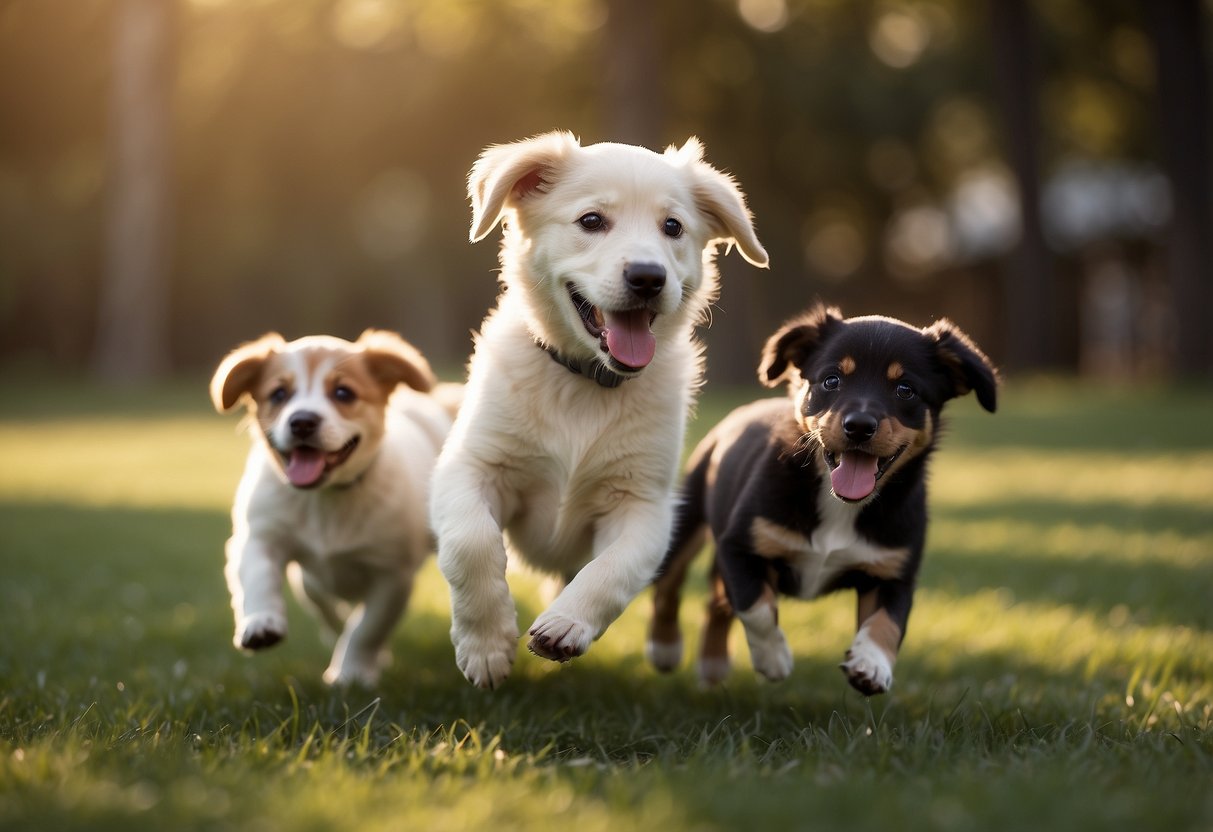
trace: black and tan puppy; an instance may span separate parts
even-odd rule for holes
[[[704,684],[719,683],[729,671],[727,633],[734,617],[742,619],[755,670],[772,681],[789,676],[793,658],[777,620],[777,594],[809,599],[841,589],[855,588],[858,598],[858,631],[841,666],[850,684],[866,696],[887,691],[908,618],[926,533],[926,467],[939,433],[941,409],[948,400],[973,391],[987,412],[996,410],[997,375],[990,362],[965,334],[945,318],[922,330],[885,316],[844,319],[836,308],[819,305],[782,327],[766,344],[758,375],[768,387],[787,381],[791,399],[765,399],[738,408],[710,432],[691,457],[672,543],[656,586],[647,655],[659,670],[673,670],[682,658],[677,606],[687,569],[710,530],[715,544],[708,615],[698,669]]]

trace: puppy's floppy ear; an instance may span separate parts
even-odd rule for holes
[[[256,384],[266,360],[286,342],[278,332],[270,332],[253,341],[241,345],[228,354],[220,363],[210,383],[211,400],[217,411],[228,412],[236,406],[242,398],[249,394]]]
[[[694,176],[693,193],[697,209],[707,218],[716,240],[736,243],[741,254],[750,263],[759,267],[767,267],[769,262],[768,254],[756,236],[751,215],[747,207],[744,195],[732,177],[714,168],[703,160],[703,145],[697,137],[690,137],[681,148],[668,147],[665,153],[666,157],[677,164],[686,165]]]
[[[996,411],[997,372],[990,360],[962,330],[949,320],[944,317],[923,330],[924,334],[935,341],[938,358],[952,379],[955,397],[974,391],[982,407],[992,413]]]
[[[472,204],[472,220],[470,240],[476,242],[484,238],[499,221],[511,201],[519,200],[532,193],[545,191],[564,158],[581,146],[571,133],[558,131],[539,135],[522,141],[488,147],[482,153],[469,174],[468,191]]]
[[[843,316],[838,308],[819,303],[802,315],[788,322],[769,338],[764,348],[758,373],[760,382],[769,387],[775,387],[782,381],[789,378],[816,348],[827,331],[843,322]]]
[[[428,392],[436,385],[437,380],[429,364],[418,350],[395,333],[386,330],[366,329],[356,343],[364,348],[364,359],[370,372],[389,394],[401,382],[420,392]]]

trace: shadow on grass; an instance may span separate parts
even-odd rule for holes
[[[1086,500],[1080,502],[1015,499],[991,504],[966,505],[962,507],[932,506],[931,514],[934,519],[962,522],[987,521],[1018,522],[1041,526],[1073,525],[1109,528],[1125,532],[1148,532],[1157,533],[1173,531],[1183,534],[1213,534],[1213,512],[1210,508],[1162,503],[1140,506],[1113,500]]]
[[[513,675],[498,692],[472,689],[456,669],[449,639],[449,619],[430,602],[413,604],[393,640],[394,661],[377,691],[329,689],[319,679],[329,654],[307,614],[291,605],[291,636],[282,646],[248,658],[231,647],[231,619],[222,574],[222,546],[229,524],[223,512],[83,508],[67,505],[16,505],[0,504],[0,625],[5,632],[33,631],[33,639],[5,639],[0,650],[0,688],[6,691],[3,732],[18,741],[90,713],[107,724],[132,721],[132,732],[160,720],[205,746],[226,747],[281,733],[287,725],[321,725],[325,731],[359,730],[373,711],[386,743],[394,736],[423,737],[458,725],[481,726],[507,749],[563,760],[586,758],[606,762],[681,759],[688,754],[796,736],[813,727],[837,725],[841,736],[888,717],[908,724],[952,711],[984,680],[1000,680],[982,695],[1010,713],[1018,691],[1090,687],[1081,674],[1055,672],[1011,655],[951,657],[945,667],[911,657],[909,680],[895,696],[866,700],[849,690],[832,660],[799,658],[791,680],[775,686],[758,681],[744,659],[723,689],[700,691],[689,668],[661,677],[645,665],[640,641],[621,652],[601,648],[561,667],[519,652]],[[959,554],[933,553],[937,573],[963,590],[1003,584],[1026,596],[1048,597],[1058,574],[1056,563],[1020,558],[978,580],[965,577],[969,565]],[[1098,584],[1084,584],[1076,568],[1075,602],[1104,610],[1124,601],[1116,590],[1135,576],[1104,562]],[[1163,571],[1161,595],[1193,586],[1191,574]],[[518,604],[521,627],[539,611],[532,599]],[[1097,691],[1123,691],[1124,679],[1099,681]],[[1050,720],[1068,704],[1060,701],[1047,711]]]
[[[998,560],[986,556],[977,561],[970,555],[953,549],[933,548],[927,553],[919,585],[938,587],[954,594],[965,595],[988,589],[1007,589],[1015,599],[1065,605],[1106,617],[1122,606],[1135,623],[1149,625],[1173,625],[1213,630],[1213,612],[1208,603],[1210,587],[1207,578],[1207,567],[1189,567],[1167,563],[1157,563],[1146,566],[1099,557],[1065,560],[1032,553],[1030,541],[1025,541],[1023,550]]]
[[[1075,383],[1038,381],[1004,382],[996,415],[982,412],[968,399],[951,404],[945,412],[944,444],[989,449],[1023,448],[1033,451],[1097,451],[1139,457],[1161,452],[1187,453],[1212,449],[1207,428],[1210,411],[1209,391],[1202,387],[1117,388]]]
[[[1213,629],[1213,610],[1208,603],[1208,562],[1176,563],[1166,557],[1144,562],[1130,553],[1123,558],[1108,552],[1103,542],[1092,547],[1092,552],[1059,559],[1039,552],[1038,537],[1063,529],[1081,540],[1084,534],[1111,533],[1121,542],[1130,536],[1173,535],[1168,545],[1176,546],[1175,538],[1213,533],[1208,511],[1193,507],[1164,504],[1142,508],[1127,506],[1115,501],[1090,501],[1079,504],[1026,499],[983,505],[934,509],[933,517],[963,531],[966,524],[990,522],[1020,524],[1028,531],[1012,544],[1004,544],[1002,557],[985,550],[980,556],[966,552],[962,542],[949,545],[928,544],[922,577],[961,594],[989,588],[1008,588],[1017,598],[1062,603],[1103,615],[1124,604],[1137,622]]]

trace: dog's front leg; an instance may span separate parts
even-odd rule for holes
[[[595,533],[595,557],[583,567],[552,603],[536,620],[530,629],[529,649],[538,656],[562,662],[585,653],[591,644],[622,612],[633,598],[652,582],[669,541],[672,521],[672,509],[669,499],[646,500],[631,498],[624,501],[600,521]]]
[[[728,600],[742,624],[755,671],[771,682],[786,680],[793,668],[793,657],[785,635],[778,623],[778,594],[773,580],[771,559],[754,553],[748,529],[744,535],[724,533],[718,542],[715,563],[727,588]],[[701,666],[701,681],[710,685],[720,679],[711,677],[712,664],[706,661]],[[723,651],[727,658],[727,645]]]
[[[377,683],[381,670],[387,663],[389,656],[387,645],[392,633],[406,606],[412,587],[412,578],[386,575],[373,582],[366,598],[351,614],[335,646],[330,664],[324,674],[324,681],[329,684],[344,685],[357,683],[371,688]]]
[[[286,558],[278,555],[273,546],[246,534],[236,533],[226,543],[225,576],[231,597],[231,603],[235,618],[235,633],[233,642],[238,649],[255,650],[271,647],[287,635],[286,603],[283,594],[283,586]]]
[[[893,668],[905,631],[912,602],[913,588],[908,582],[890,580],[858,593],[858,630],[843,662],[840,666],[852,687],[867,696],[887,692],[893,683]]]
[[[437,564],[450,587],[452,611],[451,635],[458,667],[469,681],[481,688],[493,689],[508,677],[515,657],[518,635],[517,616],[505,574],[507,557],[500,526],[495,518],[490,500],[488,478],[475,466],[452,464],[439,467],[433,481],[431,502],[434,531],[438,541]]]
[[[768,585],[753,605],[737,614],[738,619],[742,622],[754,669],[768,681],[781,681],[789,676],[793,667],[793,657],[785,636],[778,624],[777,593]]]

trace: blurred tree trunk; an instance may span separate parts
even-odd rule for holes
[[[1213,166],[1210,159],[1210,91],[1201,0],[1160,0],[1146,4],[1150,14],[1156,50],[1158,95],[1163,161],[1171,184],[1172,208],[1166,256],[1176,328],[1175,369],[1181,376],[1196,377],[1213,375],[1213,327],[1209,327],[1209,313],[1213,306],[1213,206],[1209,189],[1213,188]]]
[[[604,95],[605,120],[610,140],[641,145],[658,151],[663,141],[663,81],[659,24],[661,5],[645,0],[608,0],[608,17],[603,45],[602,66],[606,67]]]
[[[147,380],[163,374],[169,367],[168,320],[169,315],[168,278],[171,221],[169,214],[170,96],[172,88],[174,0],[119,0],[115,12],[104,261],[93,363],[95,374],[106,381],[129,383]]]
[[[1006,335],[1006,364],[1016,370],[1040,370],[1057,366],[1058,354],[1054,312],[1056,297],[1055,275],[1051,254],[1046,244],[1041,209],[1040,167],[1038,147],[1040,134],[1037,107],[1039,84],[1038,45],[1028,0],[991,0],[989,9],[997,91],[1002,114],[1006,151],[1018,188],[1021,225],[1021,239],[1004,266],[1004,327]]]

